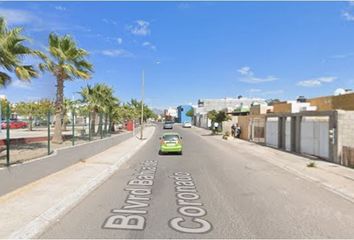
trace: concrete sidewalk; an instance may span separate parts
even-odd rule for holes
[[[143,142],[135,137],[127,140],[103,152],[63,170],[34,182],[1,197],[0,198],[0,219],[1,225],[0,238],[34,238],[58,218],[62,216],[78,203],[86,196],[112,175],[116,170],[136,152],[153,136],[156,127],[147,127],[144,134],[146,138]]]
[[[226,140],[222,139],[222,135],[216,135],[214,136],[209,136],[207,140],[221,143],[222,144],[227,144],[233,147],[236,153],[239,152],[246,153],[268,162],[296,175],[307,180],[314,182],[324,188],[354,203],[354,169],[349,168],[336,164],[320,160],[313,159],[283,151],[273,148],[264,146],[254,143],[230,137]],[[210,135],[210,130],[194,127],[193,126],[193,131],[202,136]],[[311,162],[315,162],[315,167],[308,167],[307,164]]]

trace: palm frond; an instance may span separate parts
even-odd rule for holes
[[[3,72],[0,72],[0,85],[2,86],[6,86],[10,83],[11,79],[11,77],[7,74]]]

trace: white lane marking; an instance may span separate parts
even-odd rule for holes
[[[132,173],[133,178],[126,184],[130,187],[123,189],[129,192],[123,206],[121,209],[114,209],[110,211],[115,214],[107,217],[102,226],[102,229],[130,230],[144,230],[146,226],[146,219],[143,215],[148,214],[149,201],[151,200],[152,190],[152,186],[153,186],[158,164],[157,160],[146,160],[141,163],[142,167],[138,169],[138,173]],[[126,210],[129,208],[130,212]]]
[[[47,227],[54,223],[56,219],[62,216],[77,204],[83,199],[91,192],[95,189],[112,175],[121,165],[135,154],[139,149],[145,145],[149,141],[142,141],[131,151],[122,156],[115,164],[111,166],[107,169],[103,171],[89,182],[78,189],[73,193],[66,197],[61,201],[57,204],[40,215],[23,227],[11,234],[8,238],[11,239],[24,239],[35,238],[41,234]],[[154,128],[151,137],[156,129]]]
[[[201,218],[202,217],[206,216],[207,212],[202,206],[204,205],[200,202],[194,202],[200,199],[200,195],[199,195],[191,174],[186,172],[178,172],[169,177],[174,179],[177,201],[178,208],[177,212],[183,217],[175,217],[169,220],[169,227],[176,231],[184,233],[199,234],[210,232],[212,229],[211,223],[206,220]]]

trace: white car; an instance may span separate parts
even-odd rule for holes
[[[184,122],[182,126],[184,127],[182,128],[191,128],[192,126],[193,125],[189,122]]]

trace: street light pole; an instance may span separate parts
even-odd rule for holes
[[[144,103],[144,69],[142,72],[142,87],[141,92],[142,96],[141,101],[141,124],[140,139],[143,140],[143,119],[144,115],[143,117]]]

